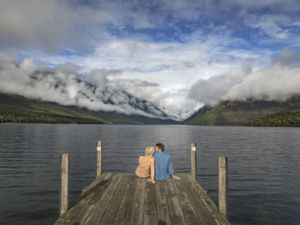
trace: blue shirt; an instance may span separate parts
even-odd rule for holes
[[[155,161],[155,180],[165,180],[170,178],[170,176],[174,174],[174,170],[173,169],[170,155],[166,152],[155,152],[153,156]]]

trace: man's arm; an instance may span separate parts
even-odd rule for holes
[[[174,170],[172,164],[171,158],[169,156],[168,163],[168,173],[169,175],[173,175],[174,174]]]
[[[171,158],[169,158],[168,165],[168,169],[169,175],[173,176],[171,177],[178,180],[179,179],[181,179],[181,177],[174,175],[174,170],[172,164]]]

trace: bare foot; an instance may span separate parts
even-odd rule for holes
[[[155,184],[156,182],[157,181],[150,179],[152,178],[148,178],[146,181],[149,183]]]
[[[173,178],[177,180],[183,179],[181,177],[174,175],[172,175]]]

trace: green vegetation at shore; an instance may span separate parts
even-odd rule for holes
[[[15,123],[48,123],[93,124],[173,124],[177,122],[170,120],[164,120],[136,115],[126,115],[115,112],[93,111],[75,106],[65,106],[55,103],[29,99],[18,95],[0,94],[0,123],[8,122]],[[291,127],[300,127],[300,97],[294,97],[285,102],[250,101],[246,102],[222,102],[213,107],[204,107],[188,119],[184,121],[184,124],[193,125],[230,125],[253,126]]]
[[[102,124],[107,122],[96,118],[89,118],[85,116],[81,117],[75,116],[69,115],[71,116],[57,114],[53,113],[36,112],[31,110],[24,110],[20,111],[11,108],[7,109],[1,109],[0,112],[0,122],[25,123],[77,123],[81,124],[81,123],[85,124],[90,123],[97,123]]]
[[[188,119],[184,121],[185,124],[194,125],[223,125],[256,126],[300,126],[299,120],[300,108],[300,97],[296,96],[284,102],[270,101],[261,100],[261,101],[256,100],[252,100],[241,102],[229,102],[231,101],[221,102],[213,107],[206,106],[202,108]]]
[[[19,123],[66,123],[89,124],[165,124],[175,123],[175,121],[152,118],[136,115],[126,115],[115,112],[93,111],[75,106],[64,106],[51,102],[47,102],[25,98],[25,97],[17,95],[11,95],[0,93],[0,122],[2,123],[6,122]]]
[[[263,117],[259,118],[246,122],[246,126],[261,126],[284,127],[300,127],[300,111],[296,112],[293,112],[281,113],[270,115]]]
[[[38,101],[39,100],[32,100],[16,95],[10,95],[0,94],[0,122],[27,123],[101,123],[99,124],[110,123],[103,119],[99,118],[89,115],[77,112],[54,103]]]

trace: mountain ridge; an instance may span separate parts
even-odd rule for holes
[[[190,117],[185,120],[183,124],[194,125],[218,125],[259,126],[297,126],[298,123],[294,124],[290,120],[293,117],[297,121],[298,116],[298,112],[300,112],[300,96],[294,96],[289,99],[285,101],[273,101],[261,100],[249,99],[246,101],[221,101],[216,105],[212,107],[207,105],[201,108],[194,114]],[[275,123],[275,116],[273,119],[273,123],[270,122],[266,123],[264,121],[273,116],[279,113],[282,121],[283,119],[282,123]],[[288,112],[289,121],[284,121],[285,115]]]
[[[45,101],[27,98],[20,95],[0,93],[0,122],[8,122],[31,123],[59,123],[100,124],[177,124],[178,122],[171,119],[163,119],[134,114],[124,114],[113,111],[108,112],[99,110],[93,111],[83,107],[79,107],[74,105],[66,106],[61,105],[55,102]]]
[[[111,109],[107,111],[114,111],[118,110],[122,113],[129,114],[139,114],[150,117],[158,117],[161,119],[168,119],[169,117],[166,113],[157,106],[150,102],[132,95],[126,91],[121,89],[116,89],[111,86],[106,84],[103,86],[97,86],[90,82],[81,79],[73,75],[69,75],[62,77],[54,73],[50,73],[49,71],[36,71],[30,75],[30,85],[37,86],[37,85],[46,83],[49,87],[49,89],[59,93],[60,96],[71,95],[73,103],[68,105],[75,105],[81,108],[82,107],[95,111],[106,111],[101,108],[108,107]],[[63,100],[57,99],[50,102],[55,102],[61,105],[65,105]],[[71,89],[75,87],[76,89],[75,95]],[[44,101],[48,101],[50,99],[44,99],[40,98]],[[29,96],[23,95],[25,97]]]

